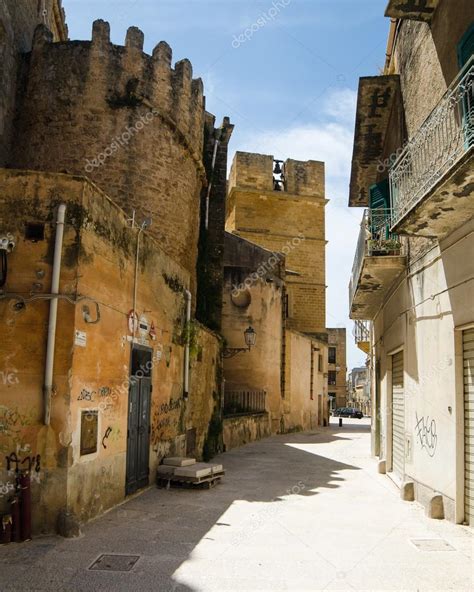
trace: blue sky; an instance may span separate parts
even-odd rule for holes
[[[100,17],[110,22],[112,42],[123,45],[127,26],[136,25],[145,33],[145,49],[149,54],[160,40],[166,40],[173,49],[174,62],[188,57],[193,65],[194,76],[203,78],[208,109],[220,120],[227,114],[236,126],[230,148],[230,157],[237,150],[271,154],[279,158],[312,159],[326,161],[326,193],[330,202],[327,208],[327,325],[348,328],[348,367],[363,365],[364,355],[353,345],[352,323],[348,318],[348,286],[362,210],[347,208],[347,200],[358,77],[378,74],[383,66],[389,22],[383,15],[386,0],[64,0],[71,39],[90,39],[92,21]],[[247,38],[239,37],[247,31]]]

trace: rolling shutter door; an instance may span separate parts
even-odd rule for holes
[[[403,352],[400,352],[392,356],[392,471],[403,481],[404,473],[405,445],[405,416],[404,393],[404,375]]]
[[[464,409],[465,457],[465,522],[472,526],[474,525],[474,329],[470,329],[463,332],[463,359],[464,403]]]

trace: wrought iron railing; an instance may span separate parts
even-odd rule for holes
[[[370,342],[370,321],[366,321],[356,320],[354,324],[353,334],[355,339],[355,343]]]
[[[266,390],[243,390],[226,390],[224,394],[224,416],[237,415],[243,415],[259,413],[264,413],[266,410]]]
[[[397,234],[393,233],[390,229],[392,221],[392,210],[388,209],[368,209],[364,211],[352,271],[349,289],[350,297],[350,302],[352,303],[357,287],[365,257],[369,256],[404,255],[404,246]]]
[[[463,156],[474,144],[474,55],[450,86],[441,100],[400,154],[389,171],[391,197],[393,210],[392,225],[397,223],[411,210],[417,205],[436,184]]]

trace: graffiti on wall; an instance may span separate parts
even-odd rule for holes
[[[105,443],[105,442],[109,437],[112,431],[112,429],[109,425],[106,430],[102,439],[102,445],[105,450],[107,447]]]
[[[17,408],[11,408],[6,406],[0,405],[0,453],[7,455],[11,449],[15,447],[17,455],[21,452],[29,452],[32,448],[24,441],[25,435],[25,431],[31,426],[35,424],[35,413],[32,409],[28,414],[20,412]]]
[[[438,438],[436,430],[437,428],[435,419],[430,420],[429,416],[422,416],[420,419],[415,411],[416,421],[415,429],[417,440],[421,447],[421,449],[426,451],[430,457],[434,457],[436,451]]]
[[[169,400],[169,402],[163,403],[155,408],[153,415],[152,426],[153,426],[152,439],[153,444],[156,445],[160,439],[166,438],[169,434],[170,429],[177,428],[179,423],[180,411],[183,399],[178,396]]]
[[[0,371],[0,383],[4,385],[5,386],[12,386],[18,384],[19,384],[18,373],[15,371]]]

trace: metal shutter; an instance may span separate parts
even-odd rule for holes
[[[465,436],[464,440],[465,448],[465,522],[473,526],[474,524],[474,329],[463,331],[463,365],[464,387],[464,430]]]
[[[405,416],[404,393],[404,368],[403,351],[392,356],[392,470],[402,481],[404,476],[405,442]]]

